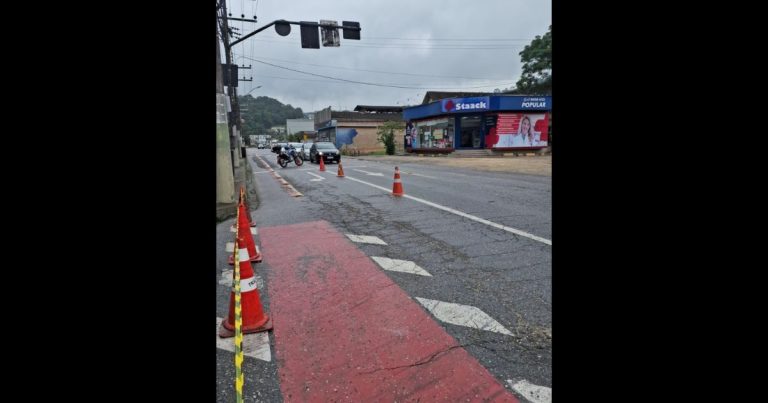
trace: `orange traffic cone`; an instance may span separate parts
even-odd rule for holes
[[[340,162],[339,160],[338,165],[337,177],[344,177],[344,174],[341,161]]]
[[[242,316],[242,334],[262,332],[273,328],[271,320],[263,310],[258,290],[256,286],[257,282],[251,265],[246,255],[242,254],[241,259],[239,264],[241,277],[240,283],[241,299],[240,313]],[[235,293],[233,289],[231,293],[228,318],[222,322],[219,332],[219,337],[224,338],[233,337],[235,333]]]
[[[403,196],[404,194],[402,183],[401,181],[399,168],[397,166],[395,167],[394,180],[393,189],[392,194],[395,196]]]
[[[239,244],[242,249],[234,251],[233,255],[230,256],[228,261],[229,265],[234,265],[234,256],[239,253],[243,254],[252,262],[258,263],[262,262],[262,257],[257,247],[254,242],[247,219],[245,216],[245,207],[241,202],[240,206],[238,232],[237,237]]]
[[[320,165],[319,170],[322,171],[326,171],[324,161],[324,159],[322,155],[318,153],[318,156],[320,160]]]

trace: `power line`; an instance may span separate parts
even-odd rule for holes
[[[501,44],[479,44],[475,45],[467,44],[427,46],[423,46],[416,44],[411,45],[407,44],[377,43],[366,42],[366,44],[344,44],[345,47],[365,48],[388,49],[404,49],[427,50],[481,50],[506,50],[518,49],[528,45],[526,44],[511,44],[507,45]],[[251,39],[260,42],[294,46],[301,42],[290,40]]]
[[[504,39],[498,38],[436,38],[413,38],[391,37],[378,37],[366,36],[365,39],[376,39],[399,40],[428,41],[531,41],[536,38],[508,38]]]
[[[266,75],[257,75],[256,78],[269,78],[286,80],[297,81],[304,81],[319,82],[331,84],[359,84],[354,82],[330,82],[326,80],[305,79],[301,78],[296,78],[282,77]],[[494,87],[498,87],[502,85],[491,84],[489,85],[478,86],[472,87],[462,87],[465,88],[477,88]],[[429,87],[428,89],[436,90],[443,89],[461,89],[456,87]],[[417,85],[423,85],[422,83]]]
[[[261,58],[271,60],[297,64],[338,69],[378,73],[394,75],[401,75],[425,77],[450,78],[455,78],[473,80],[483,80],[485,81],[506,80],[504,79],[480,78],[476,77],[450,76],[411,73],[397,72],[392,72],[373,70],[352,68],[340,66],[335,66],[307,63],[298,62],[291,60],[279,59],[261,56]]]
[[[340,81],[359,84],[372,86],[387,87],[409,89],[460,89],[460,87],[448,87],[443,88],[433,87],[418,87],[398,85],[365,82],[352,80],[343,79],[335,77],[322,75],[303,71],[289,68],[284,66],[277,65],[252,58],[249,58],[249,60],[278,68],[279,68],[304,74]],[[494,86],[503,86],[512,85],[515,83],[507,83],[509,84],[488,85],[469,87],[461,87],[466,89],[473,88],[478,88]]]

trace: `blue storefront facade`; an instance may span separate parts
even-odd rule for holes
[[[511,95],[495,96],[488,96],[457,98],[446,98],[426,104],[403,109],[403,118],[406,122],[405,147],[408,152],[448,153],[462,149],[489,149],[502,151],[531,149],[536,150],[547,147],[549,139],[549,120],[552,101],[551,96],[515,96]]]

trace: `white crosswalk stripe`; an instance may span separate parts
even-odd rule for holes
[[[270,362],[271,360],[271,355],[268,332],[262,332],[258,333],[243,334],[243,355],[265,361]],[[224,318],[216,317],[217,330],[216,343],[217,348],[235,353],[234,337],[226,338],[223,339],[218,336],[218,331]]]
[[[514,390],[526,399],[532,403],[551,403],[551,388],[532,384],[525,380],[521,380],[517,382],[513,382],[513,380],[507,380],[507,382],[513,390]]]
[[[377,244],[382,245],[388,245],[384,241],[379,238],[375,236],[356,235],[350,234],[345,234],[348,238],[354,242],[361,243]]]
[[[402,260],[385,258],[386,257],[370,257],[385,270],[401,272],[415,274],[425,276],[431,276],[431,274],[422,268],[411,261]]]
[[[416,297],[414,298],[417,300],[439,320],[445,322],[461,326],[470,327],[508,335],[513,335],[510,331],[477,307]]]

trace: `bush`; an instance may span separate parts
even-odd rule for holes
[[[403,129],[404,126],[402,122],[388,121],[379,127],[377,132],[378,136],[377,139],[385,145],[387,155],[394,155],[395,151],[395,132]]]

